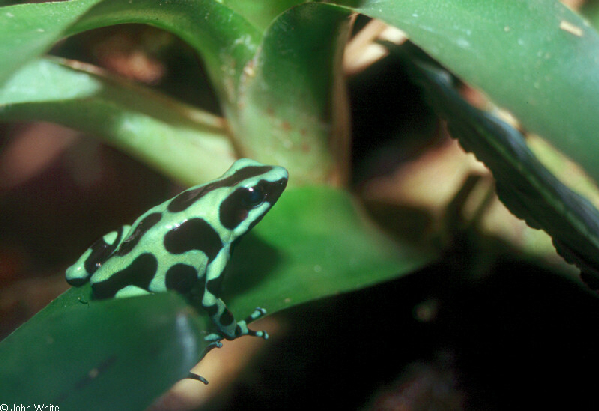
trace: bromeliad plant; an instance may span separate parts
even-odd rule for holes
[[[89,133],[143,161],[183,184],[201,184],[218,176],[241,156],[289,169],[289,187],[269,216],[253,230],[257,236],[240,244],[236,262],[228,274],[227,293],[236,297],[227,303],[235,315],[242,315],[261,305],[271,313],[317,298],[361,288],[412,272],[436,258],[435,251],[389,238],[366,220],[345,189],[349,174],[348,103],[344,93],[342,56],[356,13],[379,19],[406,32],[412,44],[382,44],[400,54],[411,79],[422,88],[429,104],[446,120],[451,133],[467,151],[471,151],[492,171],[500,198],[513,214],[550,235],[559,254],[582,270],[589,285],[599,285],[599,213],[587,199],[561,182],[536,158],[517,129],[469,104],[461,95],[454,76],[482,90],[497,105],[512,112],[525,129],[540,135],[578,163],[594,181],[599,180],[597,161],[599,118],[594,112],[599,105],[599,64],[594,57],[599,50],[599,34],[582,18],[554,0],[464,2],[441,0],[347,0],[336,4],[293,1],[73,0],[64,2],[0,6],[0,121],[43,121],[59,123]],[[188,373],[208,346],[203,336],[213,331],[208,315],[191,310],[180,296],[166,294],[89,304],[89,286],[67,291],[0,344],[0,398],[13,403],[49,402],[63,405],[65,409],[115,408],[114,397],[121,409],[142,409]],[[46,54],[60,39],[93,29],[127,23],[146,24],[171,32],[193,48],[202,58],[225,120],[78,62]],[[261,278],[249,288],[244,277],[250,273]],[[269,258],[251,258],[264,252],[267,243]]]

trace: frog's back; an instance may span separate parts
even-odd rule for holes
[[[131,228],[128,235],[106,262],[90,277],[95,298],[107,298],[115,296],[124,289],[129,291],[144,290],[151,292],[161,292],[173,289],[182,292],[186,292],[193,288],[203,275],[207,266],[223,249],[222,239],[210,222],[210,210],[205,208],[194,210],[193,214],[167,211],[170,200],[152,209],[142,216]]]

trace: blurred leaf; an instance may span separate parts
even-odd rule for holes
[[[499,105],[513,112],[526,128],[542,136],[584,168],[595,180],[599,182],[599,164],[596,160],[599,149],[599,140],[595,136],[599,126],[599,117],[595,114],[599,103],[599,34],[584,20],[557,0],[501,1],[429,0],[346,0],[339,3],[351,6],[357,11],[382,20],[406,32],[412,41],[469,84],[481,89]]]
[[[0,58],[0,84],[4,82],[10,75],[29,61],[44,53],[56,42],[63,37],[63,32],[96,3],[101,0],[83,0],[54,3],[28,4],[0,7]]]
[[[0,89],[0,121],[51,121],[93,134],[99,135],[108,143],[135,157],[143,160],[182,182],[192,185],[208,181],[218,176],[227,169],[236,157],[219,119],[147,89],[119,79],[107,77],[85,65],[70,66],[62,59],[39,59],[28,64],[14,74]]]
[[[191,184],[205,181],[222,173],[233,160],[232,145],[220,138],[225,135],[219,129],[220,137],[214,138],[215,128],[203,127],[189,118],[190,109],[138,87],[133,87],[123,82],[102,80],[97,76],[57,67],[51,63],[32,62],[30,66],[25,65],[45,52],[61,38],[87,30],[116,24],[133,23],[147,24],[173,32],[187,42],[201,54],[225,109],[236,106],[239,80],[246,62],[253,57],[261,36],[246,20],[218,2],[211,0],[192,2],[157,2],[150,0],[75,0],[64,2],[10,6],[0,8],[0,83],[10,78],[11,84],[3,89],[5,104],[16,102],[23,103],[17,107],[4,109],[4,119],[9,122],[18,119],[55,121],[97,134],[102,133],[110,142],[166,171],[170,175]],[[102,92],[101,98],[87,100],[91,91],[96,98]],[[160,109],[160,104],[165,104],[173,110]],[[50,67],[49,72],[34,73]],[[64,85],[58,82],[59,78],[66,81]],[[31,101],[39,104],[28,105]],[[196,111],[193,117],[198,120]]]
[[[493,172],[499,197],[509,210],[533,228],[542,229],[550,235],[557,250],[567,261],[576,264],[584,273],[583,277],[592,288],[599,289],[599,212],[589,201],[562,183],[540,163],[527,146],[521,133],[497,118],[473,107],[465,101],[453,87],[449,73],[420,58],[410,44],[403,48],[406,56],[405,63],[414,78],[425,90],[428,101],[447,121],[451,133],[467,151],[471,151]]]
[[[337,124],[347,125],[347,105],[341,84],[340,58],[349,26],[349,11],[338,7],[315,4],[308,4],[293,8],[279,17],[267,31],[263,43],[261,33],[239,14],[215,1],[159,3],[149,0],[124,1],[78,0],[70,3],[50,3],[30,8],[26,5],[3,8],[0,14],[0,39],[5,33],[7,38],[0,52],[0,60],[18,52],[21,65],[42,53],[62,37],[95,28],[124,23],[145,23],[173,32],[197,50],[204,60],[243,155],[288,167],[296,175],[291,184],[321,183],[345,173],[334,169],[332,156],[345,156],[348,151],[348,128],[336,128]],[[61,105],[48,107],[47,120],[64,117]],[[20,66],[11,63],[0,67],[0,80],[14,71]],[[44,18],[49,13],[63,17],[54,22]],[[79,5],[76,9],[65,6],[72,3]],[[141,134],[134,132],[138,140]]]

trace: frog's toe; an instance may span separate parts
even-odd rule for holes
[[[260,318],[266,315],[266,311],[264,308],[258,307],[244,320],[245,324]]]
[[[263,331],[256,331],[249,329],[247,334],[253,336],[262,338],[266,340],[269,339],[269,335],[267,332]]]
[[[209,383],[207,379],[197,374],[190,372],[187,377],[184,378],[187,379],[191,379],[199,381],[205,384],[206,385],[210,384]]]
[[[248,317],[241,322],[243,324],[242,329],[244,329],[244,334],[262,338],[266,340],[270,336],[264,331],[255,331],[248,328],[246,324],[257,319],[262,317],[266,314],[266,310],[258,306]]]
[[[218,333],[213,333],[208,335],[204,338],[205,341],[210,342],[209,347],[213,345],[214,346],[210,348],[218,348],[222,347],[222,343],[220,341],[225,338],[224,336]]]

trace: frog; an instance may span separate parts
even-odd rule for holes
[[[173,291],[197,302],[207,313],[218,331],[204,337],[213,346],[221,346],[221,339],[231,340],[247,335],[269,339],[268,332],[249,330],[248,323],[265,315],[266,311],[258,306],[245,320],[237,321],[219,295],[225,270],[233,248],[243,236],[259,222],[277,201],[285,189],[289,178],[287,170],[279,166],[264,165],[254,160],[245,158],[237,160],[221,177],[207,183],[191,187],[172,198],[148,210],[130,225],[125,225],[105,235],[90,246],[73,265],[66,270],[66,281],[75,288],[91,283],[91,300],[102,300],[110,298],[124,298]]]

